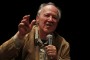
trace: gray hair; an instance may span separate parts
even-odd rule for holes
[[[55,6],[58,10],[58,19],[62,18],[61,17],[61,11],[54,3],[50,2],[48,3],[43,3],[41,4],[37,13],[37,17],[39,15],[43,7],[48,6],[46,5],[51,5]]]

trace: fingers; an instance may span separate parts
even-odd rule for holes
[[[29,21],[30,15],[25,15],[21,21],[21,23],[24,23],[24,25],[29,26]]]
[[[31,15],[26,15],[23,17],[23,21],[25,18],[27,22],[29,22],[30,16]]]
[[[29,32],[29,31],[28,27],[23,24],[25,23],[20,23],[18,26],[18,28],[20,35],[24,36],[25,34]]]
[[[25,24],[24,25],[30,28],[31,31],[32,28],[34,24],[35,26],[36,20],[32,20],[30,24],[29,21],[30,15],[26,15],[22,18],[24,19],[20,22]]]
[[[49,45],[45,47],[46,51],[49,56],[55,56],[56,54],[56,47],[52,45]]]
[[[30,24],[29,25],[29,26],[31,30],[34,24],[35,26],[36,21],[37,20],[32,20]]]
[[[29,30],[30,32],[32,28],[35,23],[35,20],[33,20],[30,24],[29,21],[30,15],[25,15],[18,26],[18,28],[20,35],[24,35],[23,36],[29,32]]]
[[[29,21],[30,15],[25,15],[18,26],[20,32],[24,32],[28,30],[29,26]]]

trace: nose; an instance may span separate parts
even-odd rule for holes
[[[53,21],[53,17],[51,15],[48,20],[49,21]]]

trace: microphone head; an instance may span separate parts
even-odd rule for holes
[[[51,44],[52,46],[52,42],[53,36],[51,34],[49,34],[46,36],[50,46]]]
[[[48,38],[46,39],[51,39],[53,36],[50,34],[49,33],[46,37]]]

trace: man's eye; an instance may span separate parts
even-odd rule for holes
[[[57,17],[55,16],[52,17],[55,19],[57,19]]]
[[[49,17],[51,15],[46,15],[44,16]]]

